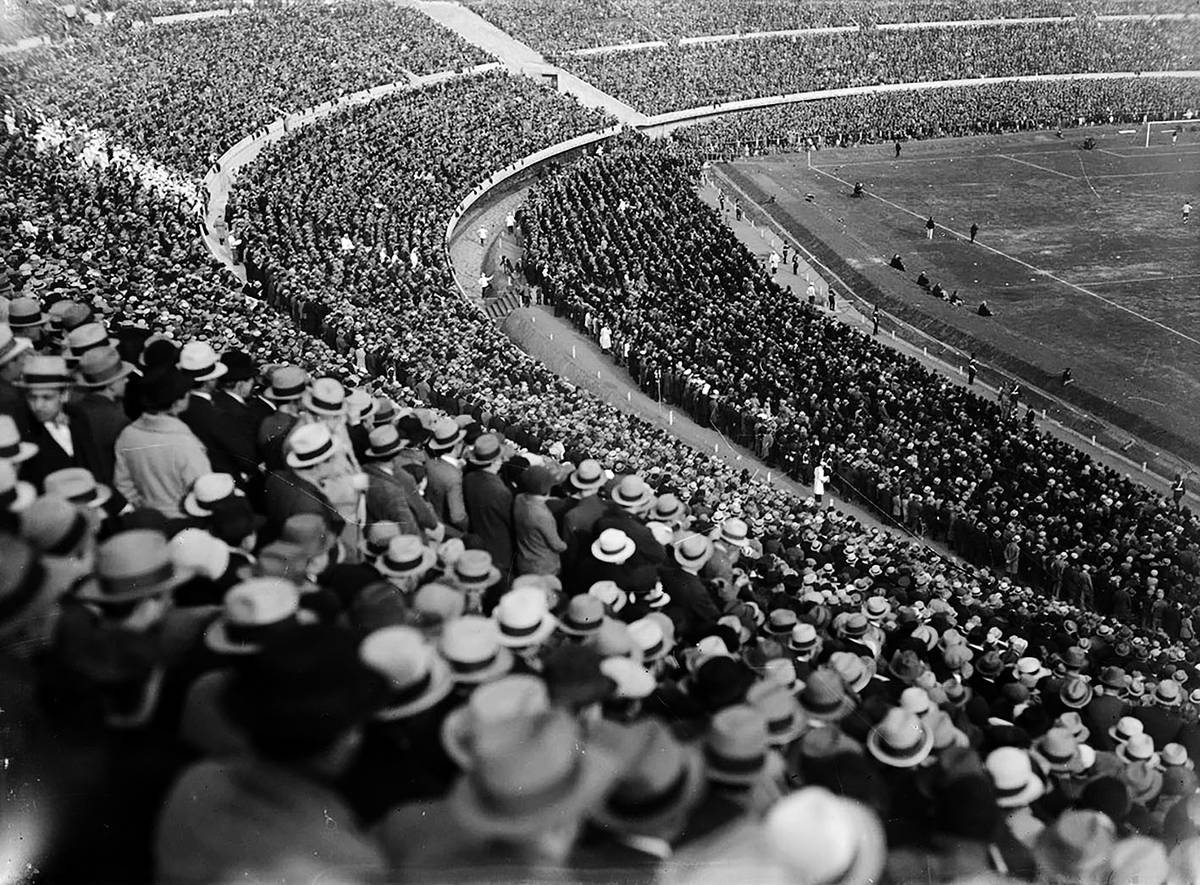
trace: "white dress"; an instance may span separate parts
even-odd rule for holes
[[[823,464],[818,464],[814,470],[813,489],[814,496],[818,498],[823,496],[825,491],[826,473]]]

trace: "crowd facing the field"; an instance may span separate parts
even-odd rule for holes
[[[679,136],[708,156],[726,158],[779,151],[815,150],[883,142],[1046,129],[1060,129],[1118,123],[1139,123],[1144,119],[1188,119],[1200,112],[1200,91],[1190,79],[1127,80],[1028,82],[843,97],[754,110],[724,116],[680,131]]]
[[[147,157],[199,174],[235,141],[283,115],[374,86],[407,80],[409,73],[422,74],[482,63],[491,59],[448,31],[431,28],[427,18],[417,10],[366,1],[334,4],[305,3],[280,11],[254,11],[228,18],[135,29],[108,27],[88,29],[69,43],[0,60],[0,82],[12,100],[58,118],[70,118],[104,131]]]
[[[762,0],[748,3],[735,0],[699,4],[683,0],[609,0],[588,4],[568,2],[549,4],[535,0],[469,0],[468,5],[482,16],[540,50],[548,52],[688,37],[891,23],[1015,18],[1196,12],[1195,6],[1187,0],[1164,0],[1155,3],[1142,0],[1102,0],[1084,3],[1068,0],[992,0],[965,5],[939,0],[838,0],[834,2],[797,3],[792,0]]]
[[[714,425],[811,483],[818,468],[833,476],[846,497],[862,497],[897,520],[946,542],[973,564],[1005,569],[1055,598],[1138,621],[1177,639],[1184,616],[1200,599],[1196,578],[1200,520],[1032,426],[1015,409],[1002,417],[999,407],[827,315],[808,293],[781,291],[722,221],[695,193],[695,159],[675,147],[634,143],[572,165],[538,187],[526,207],[526,261],[549,301],[578,324],[606,335],[645,390],[684,407],[700,422]],[[1159,591],[1167,608],[1154,611]]]
[[[1005,26],[905,31],[873,31],[748,40],[722,44],[670,46],[666,48],[560,58],[562,65],[591,83],[650,114],[743,99],[832,88],[994,76],[1103,71],[1193,70],[1197,65],[1195,46],[1200,45],[1200,32],[1194,22],[1154,21]]]
[[[239,178],[232,221],[250,283],[239,286],[204,253],[190,193],[71,137],[48,138],[40,116],[17,111],[3,121],[0,169],[0,696],[4,747],[0,838],[49,881],[583,881],[899,883],[965,879],[1183,885],[1200,879],[1200,644],[1195,637],[1198,519],[1029,429],[779,292],[694,194],[695,150],[630,140],[548,176],[523,212],[533,276],[561,309],[600,332],[647,386],[747,440],[803,478],[867,496],[911,529],[955,545],[973,565],[964,568],[903,532],[868,528],[817,498],[800,499],[692,449],[549,373],[459,297],[442,239],[452,207],[494,169],[607,120],[525,80],[491,73],[349,110],[288,136]],[[173,139],[121,121],[117,133],[166,162],[191,169],[223,127],[173,104],[156,117]],[[108,99],[92,93],[73,108],[92,125]],[[445,52],[444,37],[416,36],[412,54]],[[822,364],[789,346],[797,339],[826,354]],[[313,60],[290,61],[304,89]]]

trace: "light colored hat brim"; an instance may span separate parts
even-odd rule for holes
[[[202,508],[193,492],[189,492],[185,497],[182,508],[186,514],[198,518],[206,518],[212,515],[210,510]]]
[[[505,838],[509,840],[537,835],[568,820],[576,818],[593,808],[600,802],[620,772],[620,761],[611,754],[595,746],[590,746],[580,756],[577,780],[570,793],[554,802],[520,815],[504,815],[493,810],[474,792],[469,778],[460,778],[448,797],[449,806],[457,821],[467,830],[480,836]]]
[[[109,502],[113,496],[113,490],[108,486],[103,484],[97,483],[95,490],[95,496],[90,502],[82,502],[84,506],[94,509],[99,509]]]
[[[335,439],[330,447],[320,457],[315,460],[302,460],[297,457],[297,453],[293,452],[288,452],[286,459],[287,466],[298,469],[303,469],[321,464],[328,460],[341,450],[338,441]]]
[[[934,736],[932,731],[922,722],[923,737],[920,747],[913,756],[898,757],[891,754],[881,743],[878,730],[874,728],[868,736],[867,743],[868,750],[874,758],[888,766],[898,768],[909,768],[918,766],[929,757],[934,745]]]
[[[665,808],[648,815],[627,816],[614,811],[606,804],[602,803],[588,814],[589,819],[606,829],[620,833],[634,833],[639,835],[653,833],[677,820],[680,815],[689,813],[706,791],[705,765],[703,756],[697,747],[684,747],[684,786],[677,796]]]
[[[426,443],[427,448],[436,451],[445,451],[451,449],[465,439],[466,435],[466,430],[461,427],[452,440],[446,441],[438,441],[431,438]]]
[[[421,695],[411,701],[399,705],[386,707],[375,714],[375,719],[382,721],[392,721],[412,716],[432,708],[448,696],[454,690],[455,684],[448,665],[439,657],[433,656],[431,660],[429,685]]]
[[[379,573],[387,577],[402,578],[418,576],[426,572],[437,563],[437,553],[426,546],[423,550],[420,564],[404,571],[396,571],[388,568],[385,562],[386,552],[376,560],[374,566]]]
[[[315,414],[332,417],[340,417],[348,414],[348,409],[344,399],[337,409],[333,410],[322,407],[314,403],[311,391],[307,390],[299,396],[303,408]]]
[[[619,552],[611,553],[605,553],[600,546],[600,540],[598,539],[592,543],[590,548],[592,556],[599,561],[614,564],[620,564],[627,560],[636,550],[636,542],[626,536],[626,541]]]
[[[122,360],[120,370],[113,376],[103,381],[97,382],[89,382],[84,380],[82,375],[76,374],[75,386],[84,389],[94,390],[104,388],[135,373],[139,374],[133,364]]]
[[[7,459],[11,464],[19,464],[24,462],[35,456],[39,450],[39,445],[23,440],[17,443],[18,451],[16,455]]]
[[[224,376],[228,371],[228,366],[218,361],[209,372],[203,375],[193,375],[189,372],[187,374],[192,382],[204,382],[218,379]]]
[[[526,636],[510,636],[505,634],[497,621],[499,632],[499,640],[501,645],[511,649],[516,648],[518,649],[541,644],[558,628],[558,620],[552,615],[546,614],[537,630]]]
[[[500,646],[494,659],[487,668],[465,672],[458,672],[451,667],[451,677],[456,684],[477,685],[491,681],[511,672],[514,664],[514,658],[512,652],[508,647]]]
[[[485,589],[493,586],[501,580],[501,574],[498,568],[493,565],[490,567],[486,577],[472,580],[465,580],[460,577],[451,569],[447,577],[456,587],[469,590],[474,589]]]
[[[1035,773],[1027,784],[1019,793],[1009,796],[997,796],[995,801],[998,806],[1002,808],[1020,807],[1031,804],[1045,793],[1045,784]]]

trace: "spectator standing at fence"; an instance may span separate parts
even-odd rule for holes
[[[974,384],[978,370],[978,366],[975,355],[972,353],[970,357],[967,369],[968,382],[968,386],[972,386]]]

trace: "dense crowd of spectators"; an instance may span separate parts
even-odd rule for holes
[[[302,3],[280,11],[254,11],[228,18],[137,29],[110,27],[88,29],[72,41],[0,61],[0,82],[6,95],[51,116],[69,118],[107,132],[122,143],[164,163],[197,174],[240,138],[282,115],[368,88],[407,79],[409,72],[421,74],[482,63],[491,59],[453,34],[438,28],[417,10],[369,0],[334,4]]]
[[[386,287],[398,295],[370,317],[436,372],[407,369],[415,389],[362,387],[338,357],[220,282],[203,258],[176,193],[140,187],[132,168],[80,161],[70,139],[51,144],[20,114],[5,132],[0,245],[7,260],[0,345],[0,700],[5,711],[4,838],[47,880],[95,883],[253,881],[671,881],[943,882],[977,874],[993,881],[1193,882],[1200,864],[1200,814],[1192,759],[1200,753],[1200,642],[1131,626],[1024,587],[1018,568],[960,570],[923,545],[862,525],[813,499],[785,498],[555,382],[446,292],[452,284],[431,239]],[[496,76],[345,113],[344,126],[298,133],[250,176],[249,204],[289,259],[327,268],[326,284],[282,277],[276,300],[301,291],[328,303],[370,285],[375,251],[423,241],[476,176],[543,139],[600,122],[562,100]],[[635,163],[621,186],[627,230],[649,249],[661,235],[636,220],[654,210],[667,235],[679,233],[648,200]],[[322,250],[353,215],[354,175],[394,208],[356,229],[344,255]],[[666,146],[651,162],[667,184],[687,178],[691,158]],[[360,138],[365,159],[325,186],[311,167],[318,156],[336,170]],[[626,166],[641,149],[628,145],[582,169]],[[694,218],[681,194],[669,213]],[[307,204],[313,225],[291,212]]]
[[[1029,416],[984,399],[827,315],[808,292],[781,290],[714,211],[695,194],[697,164],[688,151],[633,141],[567,168],[539,185],[526,206],[527,264],[551,303],[578,324],[600,332],[647,392],[685,407],[698,421],[716,426],[811,484],[818,469],[831,473],[845,495],[864,499],[898,521],[945,541],[974,564],[1004,568],[1054,597],[1127,618],[1133,613],[1145,624],[1176,638],[1181,627],[1180,614],[1200,602],[1197,566],[1200,519],[1033,426]],[[1156,593],[1162,593],[1172,614],[1155,613]]]
[[[1120,22],[993,26],[905,31],[872,31],[681,46],[587,56],[566,56],[559,60],[564,66],[592,84],[649,114],[749,98],[852,86],[1027,74],[1108,71],[1191,70],[1197,66],[1196,47],[1200,45],[1200,27],[1194,22],[1162,21],[1124,21]]]
[[[1024,82],[847,96],[735,113],[680,131],[679,137],[693,144],[707,156],[728,158],[779,151],[791,151],[905,140],[1140,122],[1146,119],[1186,119],[1200,114],[1200,87],[1190,78],[1145,80],[1130,78],[1114,80]]]
[[[486,19],[542,51],[549,52],[689,37],[892,23],[1073,16],[1090,17],[1103,14],[1195,13],[1195,4],[1189,0],[990,0],[965,5],[947,0],[817,0],[811,3],[794,0],[727,0],[699,3],[688,0],[599,0],[595,2],[548,2],[544,0],[468,0],[467,4]]]
[[[680,443],[548,372],[460,297],[445,253],[444,228],[456,203],[495,168],[608,120],[530,81],[489,73],[341,112],[284,138],[240,178],[231,215],[249,282],[232,280],[203,249],[202,193],[178,178],[16,107],[0,123],[0,840],[10,869],[50,882],[356,881],[989,882],[1185,885],[1200,880],[1200,645],[1191,590],[1200,572],[1200,523],[1085,458],[781,292],[694,193],[698,154],[686,145],[629,140],[552,173],[520,214],[530,251],[526,264],[549,297],[607,344],[647,386],[819,487],[823,473],[847,496],[863,495],[913,531],[946,541],[974,564],[965,568],[903,533],[863,527],[823,497],[801,499]],[[98,120],[96,93],[67,109],[47,67],[27,95],[58,96],[47,109],[112,131],[172,167],[193,168],[219,127],[179,104]],[[274,71],[286,88],[319,92],[315,56]],[[425,28],[413,56],[446,50]]]

